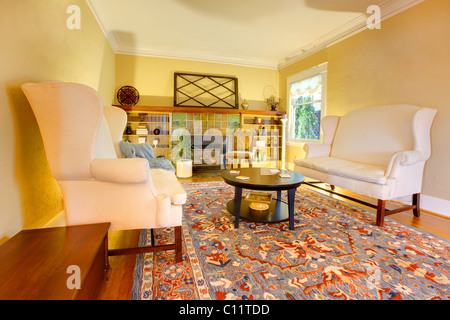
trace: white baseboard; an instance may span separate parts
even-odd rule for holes
[[[61,212],[48,222],[44,227],[44,228],[57,227],[62,227],[66,226],[66,222],[65,213],[66,212],[62,211]]]
[[[420,208],[424,210],[444,216],[450,218],[450,201],[421,194],[420,197]],[[399,198],[393,199],[395,201],[408,205],[412,204],[411,196],[407,196]]]
[[[450,201],[442,199],[424,195],[421,195],[421,200],[420,204],[422,209],[436,213],[450,218]]]

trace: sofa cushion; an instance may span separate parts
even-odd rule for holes
[[[317,158],[299,159],[295,159],[294,162],[297,165],[339,176],[378,184],[386,184],[386,177],[385,175],[386,167],[361,163],[347,160],[330,157],[315,157]]]

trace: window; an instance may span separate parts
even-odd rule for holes
[[[287,141],[290,142],[321,141],[321,118],[325,115],[326,89],[326,78],[327,64],[325,63],[292,76],[288,78],[287,84],[289,101],[288,112],[289,123]]]

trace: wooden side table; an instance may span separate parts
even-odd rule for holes
[[[0,300],[64,300],[81,299],[85,300],[96,299],[105,280],[109,268],[108,257],[108,231],[110,223],[29,230],[23,230],[5,243],[0,248]],[[69,266],[79,267],[79,277],[81,285],[80,289],[69,289],[67,284],[69,277],[77,275]]]

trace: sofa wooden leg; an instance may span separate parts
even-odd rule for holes
[[[382,200],[378,199],[377,212],[376,225],[380,227],[382,227],[384,223],[385,211],[386,211],[385,208],[386,200]]]
[[[416,193],[418,194],[413,194],[412,198],[413,212],[414,216],[416,217],[420,217],[420,193]]]
[[[174,231],[175,233],[175,259],[176,263],[178,263],[182,261],[182,228],[181,226],[177,226]]]

